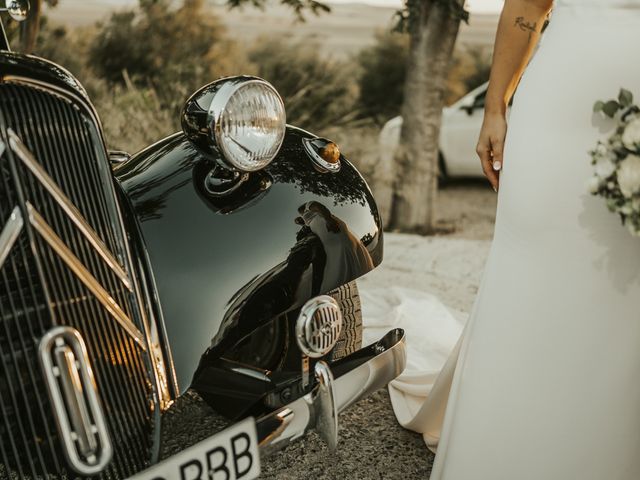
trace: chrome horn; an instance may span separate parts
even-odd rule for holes
[[[30,7],[29,0],[5,0],[5,8],[0,10],[8,12],[12,19],[19,22],[26,20]]]

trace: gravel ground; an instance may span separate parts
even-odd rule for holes
[[[437,219],[440,224],[451,226],[453,230],[451,237],[479,240],[490,240],[493,236],[497,196],[490,187],[487,181],[483,179],[450,181],[438,191],[437,206]]]
[[[451,234],[434,237],[426,237],[389,233],[385,241],[385,260],[380,267],[359,281],[361,290],[391,284],[426,290],[436,295],[451,308],[463,312],[468,311],[474,299],[492,236],[496,202],[495,195],[485,182],[452,182],[442,189],[439,196],[439,222],[452,230]],[[435,456],[424,446],[421,435],[403,429],[397,423],[390,404],[388,392],[384,389],[356,404],[340,416],[340,439],[337,451],[332,454],[315,434],[311,434],[282,451],[262,460],[262,478],[284,480],[310,479],[333,480],[341,477],[347,479],[428,479]],[[179,400],[164,417],[163,456],[170,455],[210,435],[224,424],[194,393],[188,393]],[[364,309],[366,325],[366,305]]]

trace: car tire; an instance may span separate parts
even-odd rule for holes
[[[341,333],[337,342],[328,357],[330,361],[338,360],[360,349],[362,345],[362,334],[363,326],[362,319],[361,300],[356,282],[352,281],[328,293],[332,297],[336,300],[342,312],[343,318],[343,325]]]

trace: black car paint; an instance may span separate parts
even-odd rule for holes
[[[48,88],[59,89],[81,101],[92,111],[95,111],[84,88],[72,74],[60,66],[54,63],[36,56],[23,54],[7,51],[2,51],[0,58],[0,76],[4,79],[14,77],[27,79],[36,83],[40,82],[46,85]]]
[[[313,135],[288,125],[284,142],[276,158],[267,168],[254,173],[227,197],[211,196],[205,187],[207,179],[217,175],[220,163],[189,141],[183,133],[176,134],[150,147],[116,168],[115,173],[137,216],[154,273],[180,388],[184,389],[192,383],[194,372],[212,363],[227,349],[260,326],[281,314],[298,308],[312,296],[325,293],[368,272],[382,261],[382,228],[376,205],[364,179],[346,159],[342,158],[343,166],[339,173],[323,173],[317,170],[303,148],[302,139]]]
[[[175,134],[143,150],[126,163],[114,166],[121,209],[131,245],[138,253],[150,295],[147,299],[159,325],[151,325],[153,336],[159,335],[167,364],[176,368],[168,374],[176,377],[181,391],[191,385],[195,371],[213,363],[222,351],[272,318],[300,307],[311,296],[326,292],[366,273],[382,261],[382,228],[376,205],[364,179],[344,157],[343,168],[337,173],[322,172],[316,168],[304,150],[301,139],[315,136],[289,125],[284,142],[275,160],[266,169],[249,174],[249,178],[229,195],[211,196],[205,185],[206,181],[230,178],[229,171],[221,169],[217,151],[201,149],[182,133]],[[0,57],[0,74],[3,79],[21,78],[59,90],[94,109],[82,85],[63,67],[38,57],[3,51]],[[317,212],[315,223],[325,223],[327,232],[334,230],[334,245],[325,245],[304,221],[310,210]],[[339,272],[326,268],[327,257],[344,262],[345,271]],[[365,250],[372,261],[370,265],[362,265],[357,256]]]

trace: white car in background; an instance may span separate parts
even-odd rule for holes
[[[443,109],[442,122],[440,136],[440,154],[439,165],[442,177],[480,177],[484,176],[479,160],[475,152],[477,142],[483,119],[485,98],[488,82],[470,92],[450,106]],[[381,154],[391,160],[399,143],[402,124],[402,117],[398,116],[390,120],[384,125],[379,137]],[[382,158],[383,164],[386,158]]]

